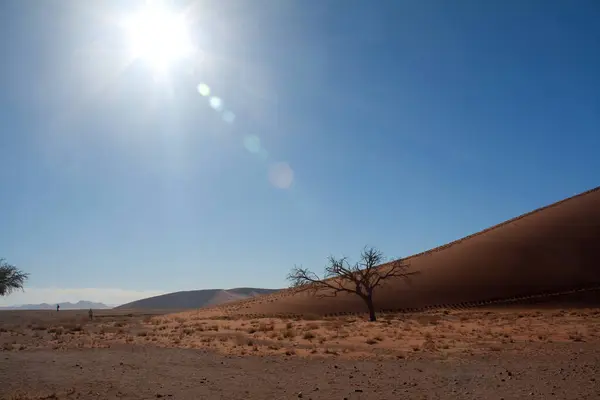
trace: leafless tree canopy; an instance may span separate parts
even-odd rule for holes
[[[28,277],[28,274],[21,271],[14,266],[6,262],[5,259],[0,259],[0,296],[4,296],[9,294],[18,289],[23,289],[24,284]]]
[[[377,267],[385,262],[383,253],[374,247],[364,247],[358,262],[351,264],[346,257],[337,259],[331,255],[328,259],[328,264],[322,278],[308,269],[296,266],[292,270],[287,278],[291,285],[299,290],[312,290],[323,296],[334,296],[341,292],[345,292],[357,295],[363,299],[368,306],[371,316],[371,320],[375,320],[373,305],[373,291],[387,279],[397,277],[408,279],[408,277],[417,273],[408,271],[408,265],[402,260],[396,260],[382,267]]]

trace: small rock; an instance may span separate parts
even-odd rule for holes
[[[362,389],[355,389],[355,392],[360,393],[364,392],[363,391]]]
[[[302,392],[299,392],[297,396],[299,398],[303,398],[303,396]]]

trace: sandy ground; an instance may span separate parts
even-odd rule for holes
[[[456,398],[482,399],[551,398],[565,399],[600,398],[600,350],[600,309],[565,310],[529,310],[440,311],[418,314],[387,314],[374,324],[357,318],[302,319],[203,319],[201,311],[164,315],[159,312],[141,314],[101,312],[90,322],[84,312],[0,312],[0,399],[85,398],[120,398],[133,399],[164,398],[188,399],[209,398],[236,399],[245,398],[380,399],[415,398],[419,399]]]
[[[262,356],[227,356],[206,350],[162,348],[151,346],[119,345],[109,349],[76,349],[65,351],[38,350],[4,353],[0,359],[1,399],[195,399],[400,399],[404,398],[417,399],[597,399],[600,395],[600,346],[583,342],[560,344],[533,344],[518,352],[500,352],[443,359],[423,357],[409,360],[357,361],[340,358],[315,359],[300,357]]]

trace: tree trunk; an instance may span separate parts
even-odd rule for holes
[[[375,307],[374,309],[374,307],[372,295],[369,295],[365,297],[364,300],[368,308],[369,314],[369,320],[372,322],[376,321]]]

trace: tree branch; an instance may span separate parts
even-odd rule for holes
[[[369,308],[371,320],[375,321],[375,309],[373,305],[373,290],[381,285],[383,281],[390,278],[399,277],[407,279],[419,272],[413,271],[407,271],[408,266],[402,259],[394,261],[388,264],[382,264],[385,260],[383,255],[378,249],[365,247],[361,253],[360,261],[352,265],[348,261],[346,257],[337,259],[332,256],[328,258],[328,264],[325,268],[325,273],[322,279],[315,273],[307,269],[295,266],[286,278],[291,282],[291,286],[301,291],[310,290],[317,292],[322,289],[333,291],[330,296],[320,295],[324,297],[335,297],[338,293],[343,292],[354,294],[362,298]]]
[[[29,274],[23,272],[18,269],[14,266],[6,262],[5,259],[0,259],[0,296],[4,296],[11,293],[15,290],[19,289],[23,290],[23,286],[25,282],[28,278]]]
[[[343,286],[342,282],[334,277],[326,280],[319,278],[317,274],[307,269],[299,267],[295,267],[290,273],[287,278],[291,283],[291,286],[301,291],[314,290],[315,292],[321,289],[329,289],[333,290],[335,294],[342,292],[354,293],[354,291]]]

